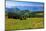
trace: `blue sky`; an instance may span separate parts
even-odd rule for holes
[[[16,2],[16,7],[22,10],[30,10],[34,11],[35,9],[35,11],[39,10],[43,10],[43,3],[33,2]]]
[[[20,2],[10,1],[6,1],[6,8],[12,8],[16,7],[20,9],[21,10],[27,10],[38,11],[42,11],[43,9],[43,3],[35,2]]]

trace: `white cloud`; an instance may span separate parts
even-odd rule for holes
[[[16,5],[16,3],[11,1],[6,1],[6,7],[10,8]]]

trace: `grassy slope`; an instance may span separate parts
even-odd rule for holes
[[[43,18],[28,18],[25,20],[14,19],[10,19],[6,18],[6,30],[10,30],[13,29],[11,30],[18,29],[26,29],[37,28],[42,28],[43,26]]]

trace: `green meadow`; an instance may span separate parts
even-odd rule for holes
[[[6,30],[26,30],[26,29],[41,29],[41,28],[44,28],[44,18],[43,17],[44,17],[44,12],[43,11],[33,12],[32,13],[29,13],[28,11],[20,11],[20,13],[8,13],[8,14],[7,13],[5,18],[6,20],[5,20],[5,28]],[[8,17],[9,16],[9,18]],[[17,17],[19,17],[17,18]],[[25,13],[24,13],[25,12]],[[22,13],[22,14],[21,13]],[[19,16],[20,15],[20,16]],[[23,15],[23,16],[22,15]],[[23,18],[24,17],[24,18]],[[16,18],[17,18],[17,19]],[[18,19],[19,18],[19,19]]]
[[[10,19],[6,17],[6,19],[5,23],[6,21],[5,26],[6,24],[5,29],[8,30],[20,30],[31,29],[37,29],[45,27],[44,26],[44,22],[43,18],[28,18],[25,20],[15,19],[11,19],[10,17]]]

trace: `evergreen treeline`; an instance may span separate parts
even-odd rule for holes
[[[9,12],[5,11],[6,15],[7,17],[8,15],[8,18],[20,19],[22,20],[23,19],[34,17],[43,17],[44,15],[43,16],[43,11],[32,12],[31,10],[20,10],[18,9],[14,12]],[[42,15],[37,15],[37,13],[42,13]]]

